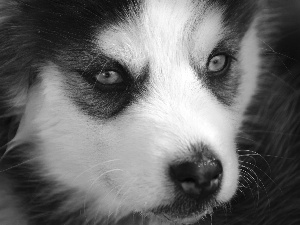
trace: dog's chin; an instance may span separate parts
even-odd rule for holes
[[[212,215],[213,211],[213,207],[217,207],[219,204],[216,203],[216,201],[209,201],[201,204],[200,202],[189,202],[194,204],[189,204],[179,201],[175,203],[175,204],[167,206],[162,206],[152,210],[150,212],[146,213],[150,217],[154,218],[153,217],[157,218],[162,221],[166,221],[167,223],[176,224],[195,224],[201,220],[205,219],[206,216],[211,215]]]
[[[161,205],[146,211],[149,217],[163,221],[166,221],[162,224],[196,224],[201,220],[205,220],[208,215],[212,215],[213,211],[213,208],[222,206],[223,204],[217,200],[216,196],[212,195],[205,198],[196,198],[193,196],[184,195],[181,193],[177,193],[176,197],[169,204],[165,205]],[[146,213],[141,213],[144,214]]]
[[[180,224],[189,225],[198,223],[200,220],[204,219],[207,215],[211,215],[213,213],[213,209],[211,208],[209,208],[200,212],[196,212],[189,215],[183,216],[178,215],[176,216],[167,214],[167,213],[156,215],[157,216],[162,219],[165,220],[169,221],[176,224]]]
[[[148,216],[153,218],[154,217],[161,221],[166,221],[167,223],[176,224],[190,225],[198,223],[199,221],[203,219],[207,216],[212,214],[213,213],[213,209],[209,207],[205,210],[188,214],[187,215],[183,215],[171,213],[166,213],[160,212],[162,213],[155,212],[145,213],[149,215]]]

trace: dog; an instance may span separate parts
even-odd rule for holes
[[[300,204],[299,137],[299,78],[292,52],[291,35],[285,40],[281,35],[290,28],[281,20],[291,15],[280,10],[283,4],[277,1],[219,0],[130,0],[126,1],[108,0],[0,0],[0,142],[1,146],[0,225],[28,225],[147,224],[151,225],[192,224],[253,224],[257,225],[298,224]],[[287,55],[277,53],[288,50]]]

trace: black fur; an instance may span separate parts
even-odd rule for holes
[[[268,7],[272,7],[281,12],[271,21],[266,20],[267,25],[261,26],[263,40],[269,40],[266,36],[281,42],[266,42],[269,46],[263,58],[267,59],[265,71],[261,76],[260,91],[255,98],[247,114],[249,118],[245,123],[243,132],[238,138],[241,169],[240,187],[237,195],[226,209],[217,209],[211,218],[209,216],[199,224],[237,225],[241,224],[262,225],[300,224],[300,152],[300,77],[299,56],[300,24],[296,23],[296,15],[287,12],[292,12],[291,8],[273,1],[268,2]],[[6,9],[0,9],[0,14],[9,16],[0,26],[0,148],[0,157],[5,151],[5,145],[14,135],[19,116],[22,112],[24,104],[12,109],[11,100],[25,96],[30,85],[36,81],[39,66],[49,61],[53,61],[62,68],[67,75],[73,77],[67,85],[75,85],[83,82],[80,73],[95,56],[93,49],[93,35],[96,28],[118,21],[134,1],[97,1],[90,1],[73,0],[69,1],[49,0],[20,0],[8,2]],[[23,209],[32,225],[39,224],[51,225],[56,224],[93,224],[95,219],[87,221],[84,209],[80,207],[75,208],[73,212],[57,215],[60,207],[67,199],[78,196],[75,190],[62,190],[58,193],[51,193],[56,184],[42,178],[35,171],[39,168],[23,162],[28,158],[22,152],[35,147],[30,144],[24,144],[11,151],[1,163],[1,167],[12,167],[7,173],[14,181],[15,190],[27,207]],[[105,110],[100,112],[101,118],[113,117],[133,101],[133,97],[145,90],[143,85],[146,80],[131,82],[123,93],[108,93],[101,97],[98,103],[103,106],[112,98],[120,102],[115,105],[108,105]],[[222,5],[227,4],[227,12],[223,22],[229,25],[240,19],[239,15],[230,13],[247,10],[239,0],[220,1],[210,1]],[[93,115],[100,109],[82,100],[78,104],[87,114]],[[142,221],[140,215],[130,216],[118,224],[136,224]],[[275,27],[275,33],[267,33],[271,25]],[[78,100],[78,93],[73,93],[72,97]],[[241,23],[238,27],[242,29],[247,27]],[[50,193],[48,196],[39,195],[44,192]],[[88,92],[85,96],[95,95]],[[147,67],[143,73],[147,74]]]
[[[269,1],[271,7],[276,16],[267,19],[265,24],[260,27],[265,41],[264,46],[265,50],[263,58],[273,61],[265,62],[265,70],[260,79],[260,91],[255,97],[253,103],[247,113],[248,120],[245,122],[243,132],[238,136],[241,175],[240,180],[240,189],[227,210],[220,209],[214,213],[212,217],[207,220],[207,224],[222,224],[235,225],[244,224],[275,225],[288,224],[295,225],[300,223],[300,162],[300,63],[300,34],[299,11],[295,11],[290,1],[285,2]],[[270,32],[270,25],[277,27]]]
[[[82,77],[90,76],[92,72],[96,73],[102,69],[104,64],[110,58],[102,56],[95,52],[96,46],[94,42],[95,36],[99,31],[110,24],[116,23],[120,21],[124,18],[128,11],[139,10],[134,1],[123,1],[122,3],[118,1],[81,1],[77,0],[67,1],[44,0],[38,1],[13,1],[7,4],[8,6],[1,9],[0,14],[10,16],[6,21],[1,24],[0,31],[0,44],[1,54],[0,58],[1,70],[0,99],[2,103],[0,107],[0,111],[1,115],[10,114],[16,114],[18,110],[22,110],[22,106],[18,109],[14,109],[15,113],[11,111],[11,100],[15,98],[26,96],[26,92],[31,83],[38,81],[35,78],[38,72],[40,66],[52,62],[59,66],[59,69],[69,76],[69,81],[66,85],[76,85],[83,88],[81,94],[75,93],[71,96],[80,108],[86,113],[95,117],[105,118],[114,116],[129,104],[133,98],[142,88],[138,88],[143,81],[132,82],[128,78],[127,87],[122,91],[116,91],[109,93],[98,93],[93,90],[93,86],[83,81]],[[100,100],[97,102],[89,100],[92,98]],[[124,72],[124,76],[129,77],[131,75]],[[125,67],[122,71],[126,71]],[[10,93],[12,89],[14,92]]]

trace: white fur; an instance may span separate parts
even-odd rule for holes
[[[236,108],[238,109],[240,117],[238,120],[238,124],[241,124],[242,117],[243,113],[249,104],[254,93],[256,93],[257,89],[259,71],[261,66],[260,57],[259,55],[261,51],[260,47],[259,39],[257,36],[257,31],[255,26],[257,26],[258,19],[256,19],[246,34],[241,45],[242,47],[241,53],[239,57],[240,57],[240,62],[242,70],[241,84],[239,88],[239,93],[238,97],[236,101]]]
[[[203,10],[205,2],[170,0],[163,1],[152,0],[146,2],[141,16],[100,32],[97,41],[100,49],[110,56],[119,59],[137,74],[147,62],[150,67],[150,94],[132,105],[121,115],[109,122],[95,120],[84,115],[67,96],[67,92],[64,75],[56,66],[50,63],[40,73],[41,83],[31,88],[24,116],[14,142],[32,139],[36,140],[39,151],[34,151],[32,156],[43,163],[45,169],[42,174],[60,182],[64,186],[76,188],[83,195],[82,202],[73,204],[83,204],[88,200],[93,200],[95,214],[117,216],[121,217],[132,211],[146,211],[150,208],[169,203],[174,197],[167,188],[172,185],[166,175],[166,168],[174,160],[187,155],[189,144],[202,142],[210,146],[222,162],[224,174],[221,190],[216,199],[221,203],[229,201],[235,193],[238,185],[238,160],[234,141],[242,115],[254,91],[256,82],[258,49],[254,30],[250,30],[244,41],[240,62],[244,70],[239,97],[233,107],[226,107],[216,99],[197,77],[189,62],[189,55],[198,60],[200,66],[204,66],[210,53],[222,36],[224,31],[221,24],[221,11],[217,9]]]

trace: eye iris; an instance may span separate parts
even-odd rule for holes
[[[227,57],[224,55],[219,55],[214,57],[210,60],[209,65],[209,71],[214,72],[218,72],[224,69],[226,65],[227,61]]]
[[[96,80],[96,81],[102,84],[107,84],[107,85],[111,84],[115,84],[120,83],[123,81],[120,75],[120,74],[115,71],[104,71],[106,72],[102,72],[95,76]]]

